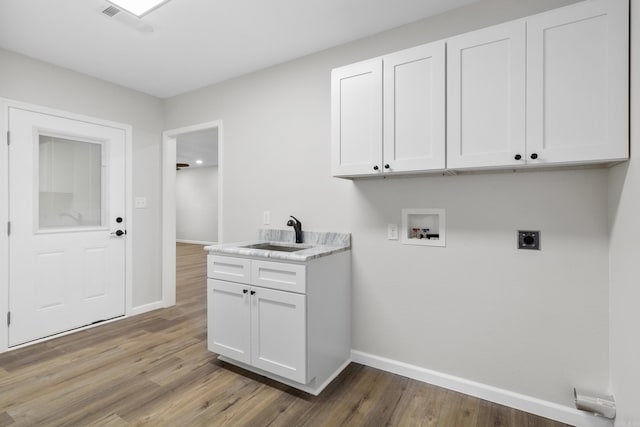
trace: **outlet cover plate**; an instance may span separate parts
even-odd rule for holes
[[[398,224],[388,224],[387,233],[387,239],[390,240],[398,240]]]

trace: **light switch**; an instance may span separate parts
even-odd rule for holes
[[[136,197],[135,200],[134,205],[136,209],[146,209],[147,207],[147,201],[146,197]]]
[[[388,224],[387,235],[387,239],[390,240],[398,240],[398,224]]]

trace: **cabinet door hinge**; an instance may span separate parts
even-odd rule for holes
[[[11,312],[7,312],[7,326],[10,326],[11,322]]]
[[[7,145],[10,145],[10,131],[7,131]]]
[[[11,230],[11,223],[9,220],[7,223],[7,235],[10,236]]]

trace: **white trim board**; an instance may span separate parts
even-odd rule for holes
[[[129,317],[141,314],[155,310],[164,308],[164,302],[162,301],[158,301],[150,303],[134,307],[131,310],[131,314],[130,312],[128,316],[125,317]]]
[[[613,427],[612,421],[583,412],[573,408],[477,382],[398,361],[358,351],[351,350],[351,361],[430,384],[503,405],[554,420],[579,427]]]
[[[162,138],[162,257],[162,300],[165,308],[175,305],[176,301],[176,199],[175,191],[176,185],[176,175],[175,171],[177,136],[184,134],[214,128],[218,128],[218,240],[223,243],[223,188],[224,170],[223,141],[223,127],[221,119],[220,120],[164,131]]]

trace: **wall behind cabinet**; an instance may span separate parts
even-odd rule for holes
[[[608,280],[607,169],[595,170],[484,174],[449,177],[415,177],[352,181],[330,178],[330,69],[566,4],[572,1],[522,1],[488,0],[445,14],[166,100],[166,128],[174,128],[222,118],[225,130],[224,239],[238,241],[255,238],[265,209],[271,212],[271,227],[282,227],[291,213],[301,219],[306,230],[351,232],[353,237],[353,345],[354,349],[571,406],[573,385],[606,390],[608,385]],[[386,223],[400,223],[402,208],[445,208],[447,212],[447,248],[407,246],[386,239]],[[515,250],[517,229],[542,230],[542,252]]]

